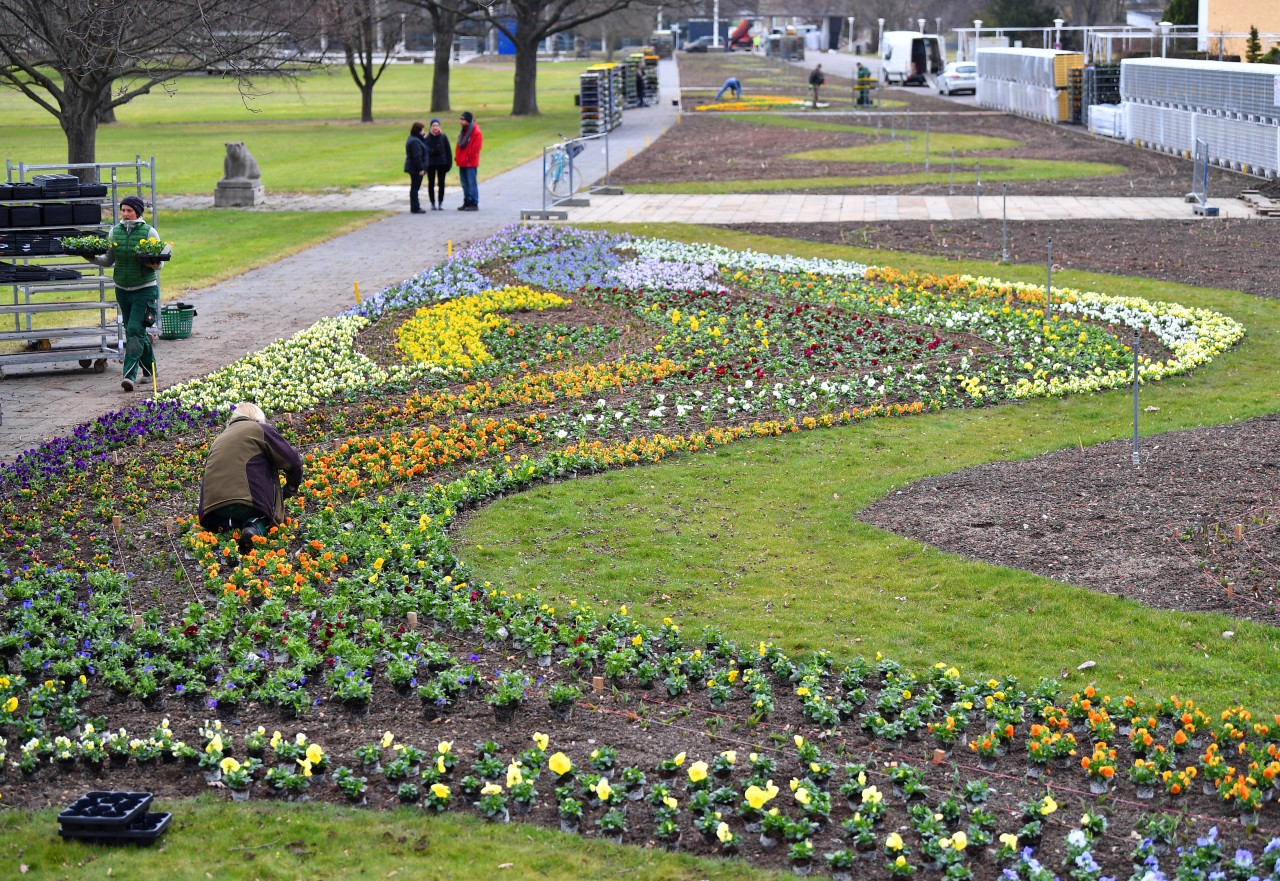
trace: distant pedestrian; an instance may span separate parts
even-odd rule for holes
[[[111,244],[111,251],[89,260],[104,267],[114,266],[113,278],[120,321],[125,330],[125,342],[122,387],[125,392],[133,392],[136,382],[144,379],[150,380],[155,370],[154,350],[147,330],[157,321],[160,294],[158,280],[159,261],[145,260],[136,254],[137,246],[146,239],[159,240],[158,231],[141,219],[146,207],[143,199],[136,195],[127,195],[119,203],[119,222],[113,225],[107,236]]]
[[[728,91],[733,91],[735,100],[740,100],[742,93],[741,85],[738,79],[734,77],[728,77],[715,97],[715,101],[720,101],[723,95]]]
[[[238,541],[241,553],[249,553],[254,536],[266,536],[271,527],[285,521],[284,501],[297,494],[304,475],[302,457],[267,421],[264,413],[256,404],[243,402],[236,405],[225,428],[212,442],[204,467],[199,496],[198,519],[202,527],[213,531],[240,530]],[[279,478],[283,471],[286,481],[282,489]]]
[[[446,174],[453,168],[453,155],[451,146],[447,136],[443,133],[439,119],[433,117],[425,140],[427,151],[427,160],[426,164],[428,196],[433,210],[442,210]]]
[[[424,135],[425,127],[422,122],[417,121],[412,124],[410,134],[405,145],[406,156],[403,170],[410,176],[410,196],[411,214],[427,213],[420,207],[419,191],[427,168],[427,147]]]
[[[825,84],[825,76],[822,71],[822,65],[819,63],[809,76],[808,80],[813,92],[813,105],[815,109],[818,105],[819,101],[819,91],[821,86]]]
[[[637,69],[635,75],[635,85],[639,107],[646,107],[646,86],[644,73],[642,69]]]
[[[857,77],[856,88],[858,93],[857,104],[861,106],[868,106],[872,103],[870,91],[874,83],[870,69],[863,63],[859,61],[857,67]]]
[[[459,210],[478,211],[478,186],[477,179],[480,154],[483,142],[482,133],[471,112],[465,110],[460,117],[462,125],[455,151],[455,163],[458,167],[463,194],[464,201]]]

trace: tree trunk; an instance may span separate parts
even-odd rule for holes
[[[452,55],[452,46],[455,30],[455,17],[442,11],[434,20],[434,63],[430,111],[434,113],[451,111],[450,98],[450,67]]]
[[[59,120],[67,139],[68,164],[96,163],[96,134],[100,119],[100,108],[107,103],[106,96],[91,94],[76,87],[68,87],[65,92],[65,100]],[[75,172],[82,182],[91,183],[97,182],[96,172],[92,169],[82,169]]]
[[[373,111],[373,102],[374,82],[367,74],[365,80],[360,83],[361,101],[361,123],[370,123],[374,122]]]
[[[531,28],[525,29],[517,30],[515,42],[516,52],[513,103],[511,112],[513,116],[540,115],[537,103],[536,78],[537,74],[537,48],[539,40]]]

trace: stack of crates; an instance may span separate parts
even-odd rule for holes
[[[641,63],[636,60],[635,56],[630,56],[622,62],[623,74],[623,85],[626,108],[634,108],[640,106],[639,95],[636,84],[636,74],[641,68]]]
[[[610,63],[594,65],[580,75],[580,129],[583,136],[602,134],[611,130],[620,124],[625,97],[624,82],[620,65]]]
[[[1071,120],[1070,71],[1084,67],[1083,54],[1050,49],[1010,48],[982,48],[977,53],[978,82],[977,87],[977,102],[981,105],[1055,123]]]
[[[1210,163],[1238,171],[1273,178],[1280,174],[1280,79],[1274,66],[1227,62],[1148,58],[1121,61],[1120,89],[1125,115],[1125,132],[1129,141],[1166,152],[1191,158],[1198,138],[1208,142]]]

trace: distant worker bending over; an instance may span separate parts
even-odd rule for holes
[[[741,100],[742,90],[741,85],[738,79],[734,77],[729,77],[724,83],[715,97],[716,102],[721,100],[724,94],[728,91],[732,90],[734,94],[734,100]]]

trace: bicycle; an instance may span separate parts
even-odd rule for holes
[[[573,159],[582,153],[585,147],[581,142],[573,139],[569,139],[555,146],[548,154],[545,165],[544,184],[547,193],[554,199],[568,198],[579,189],[580,176],[573,166]]]

